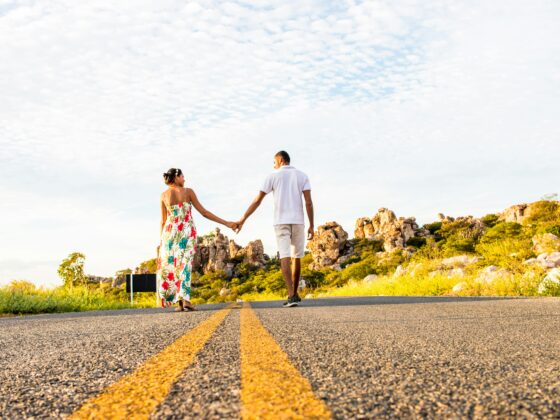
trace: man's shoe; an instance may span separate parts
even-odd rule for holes
[[[298,303],[295,297],[296,296],[292,296],[291,298],[290,296],[286,302],[284,302],[283,307],[287,307],[285,308],[291,307],[298,306]]]
[[[297,302],[301,302],[301,298],[297,292],[294,296],[295,301]]]

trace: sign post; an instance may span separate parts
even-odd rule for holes
[[[134,274],[131,274],[130,277],[130,301],[132,307],[134,303],[133,298],[133,282]]]
[[[126,274],[126,292],[130,294],[130,302],[131,306],[134,305],[134,293],[151,292],[155,292],[156,298],[156,307],[158,303],[159,295],[157,288],[157,278],[156,274],[149,273],[139,274],[131,274]]]

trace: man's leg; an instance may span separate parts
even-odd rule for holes
[[[288,297],[292,297],[295,293],[293,285],[291,268],[290,266],[290,262],[291,258],[287,257],[289,258],[282,258],[280,259],[282,274],[288,290]]]
[[[292,226],[291,248],[292,262],[292,273],[291,271],[293,286],[294,294],[297,294],[301,275],[301,259],[304,255],[305,245],[305,226],[296,224]]]
[[[297,294],[301,273],[301,258],[292,258],[292,271],[291,275],[292,275],[293,288],[294,294]]]
[[[294,293],[290,263],[291,260],[290,255],[291,233],[291,225],[275,225],[275,229],[277,242],[279,253],[281,269],[287,288],[289,297],[292,297]]]

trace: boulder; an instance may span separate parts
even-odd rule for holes
[[[509,222],[513,222],[522,224],[525,219],[529,216],[530,212],[530,206],[527,204],[517,204],[519,205],[514,205],[508,208],[501,213],[499,217],[499,221]]]
[[[463,255],[459,255],[443,259],[441,262],[442,265],[447,268],[450,267],[464,267],[468,265],[473,264],[479,261],[479,257],[475,256]]]
[[[394,273],[393,272],[393,277],[397,278],[405,274],[406,272],[406,271],[400,264],[396,269]]]
[[[418,236],[422,237],[429,236],[429,231],[419,228],[414,217],[406,218],[403,217],[397,218],[394,212],[386,208],[382,208],[371,218],[359,218],[356,222],[354,236],[358,239],[380,240],[385,251],[391,251],[395,249],[404,249],[407,241],[412,238]]]
[[[545,253],[538,255],[537,259],[536,260],[539,265],[544,268],[548,269],[558,267],[560,267],[560,252],[553,252],[551,253]]]
[[[363,279],[363,283],[365,283],[367,284],[375,282],[378,278],[379,277],[375,274],[370,274]]]
[[[422,273],[426,271],[427,269],[426,265],[420,262],[421,263],[415,262],[413,262],[407,266],[407,271],[411,277],[413,277]]]
[[[324,267],[333,266],[337,264],[340,257],[349,254],[348,234],[337,222],[329,222],[319,227],[313,239],[309,241],[307,247],[311,252],[313,260],[311,267],[313,269],[319,269]]]
[[[477,283],[483,283],[490,284],[494,282],[497,278],[504,277],[510,277],[511,273],[508,270],[500,268],[496,266],[492,265],[485,268],[480,272],[476,280]]]
[[[538,258],[531,258],[526,260],[522,263],[525,265],[530,265],[537,264],[540,262],[536,259]]]
[[[536,235],[532,238],[533,246],[533,251],[537,254],[550,253],[560,251],[560,238],[552,233],[545,233]]]
[[[560,268],[554,268],[549,271],[538,286],[537,290],[539,294],[545,294],[553,290],[560,290]]]
[[[459,293],[467,288],[467,283],[465,282],[459,282],[452,288],[452,292],[455,293]]]
[[[454,268],[448,272],[448,277],[465,277],[466,274],[463,268]]]

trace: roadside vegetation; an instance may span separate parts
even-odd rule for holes
[[[490,214],[480,219],[463,218],[424,225],[432,236],[428,238],[413,238],[407,244],[408,249],[383,252],[381,242],[365,240],[351,240],[354,254],[338,268],[311,269],[312,257],[309,253],[302,260],[302,282],[305,286],[300,294],[307,297],[387,295],[413,296],[418,295],[441,296],[449,295],[466,296],[560,296],[560,281],[543,284],[543,279],[551,272],[536,257],[560,252],[559,243],[553,237],[560,237],[560,206],[558,201],[544,200],[534,204],[531,214],[522,224],[500,221],[497,215]],[[38,288],[28,281],[16,281],[0,289],[0,314],[23,314],[129,308],[129,298],[122,280],[132,269],[119,270],[115,275],[113,284],[91,280],[83,271],[85,256],[74,252],[60,264],[59,273],[64,285],[53,289]],[[263,269],[239,261],[232,277],[221,271],[212,271],[204,274],[192,273],[192,300],[194,304],[226,302],[240,299],[247,301],[283,299],[286,292],[278,260],[271,258]],[[156,303],[154,293],[137,293],[134,299],[135,307],[153,307]],[[155,272],[155,260],[147,260],[138,267],[145,272]]]

